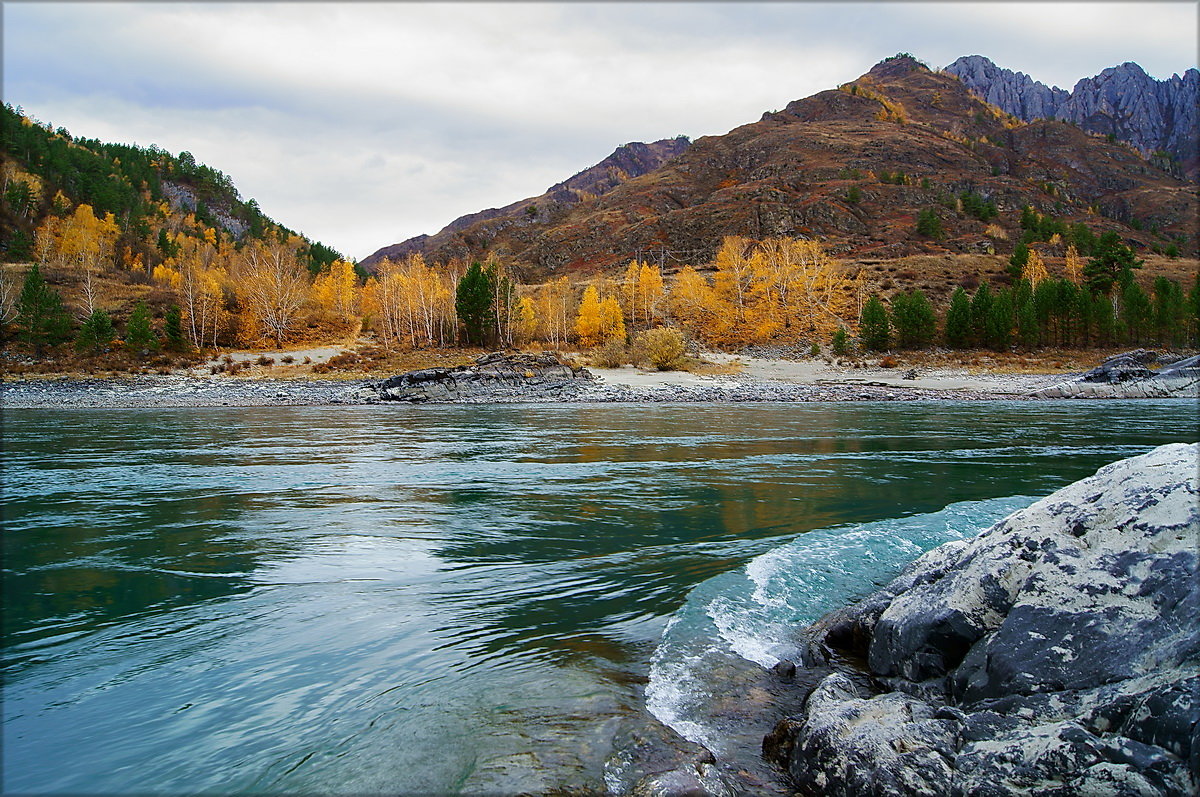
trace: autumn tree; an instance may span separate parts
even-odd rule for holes
[[[388,345],[406,345],[412,348],[443,345],[453,340],[455,332],[455,308],[453,300],[453,279],[428,265],[420,253],[413,253],[397,264],[386,258],[378,268],[379,278],[369,297],[377,308],[374,312],[376,328]]]
[[[302,241],[294,236],[284,240],[252,241],[243,248],[237,266],[238,301],[250,336],[272,338],[280,346],[297,324],[300,311],[309,294],[308,272],[298,256]]]
[[[1083,262],[1075,245],[1072,244],[1067,247],[1064,258],[1064,262],[1067,279],[1072,283],[1077,286],[1081,285]]]
[[[208,345],[217,346],[219,333],[227,323],[229,315],[226,305],[226,285],[231,281],[228,273],[220,265],[216,245],[210,240],[189,237],[181,244],[177,269],[172,269],[170,280],[177,292],[183,315],[184,328],[192,346],[199,348]]]
[[[523,296],[517,301],[511,325],[512,336],[517,344],[526,344],[532,342],[537,337],[538,329],[538,322],[535,301],[531,296]]]
[[[517,300],[515,285],[502,264],[492,263],[484,268],[491,288],[492,299],[491,303],[495,338],[499,346],[512,346],[512,322]]]
[[[573,332],[574,321],[576,316],[576,301],[575,294],[567,277],[563,276],[537,287],[535,303],[541,338],[555,347],[563,347]]]
[[[626,270],[621,287],[621,302],[632,326],[646,328],[652,323],[660,303],[664,296],[664,281],[659,270],[644,262],[632,260]]]
[[[574,330],[581,344],[588,347],[599,345],[603,341],[601,311],[599,295],[595,285],[589,285],[585,290],[582,297],[574,326]]]
[[[1036,250],[1028,250],[1025,262],[1021,274],[1021,279],[1027,280],[1032,288],[1036,289],[1038,285],[1049,278],[1049,274],[1042,257]]]
[[[116,239],[120,231],[114,216],[110,212],[102,218],[96,218],[92,206],[85,203],[77,206],[73,212],[62,218],[48,217],[36,233],[35,254],[41,264],[51,263],[82,275],[83,308],[86,316],[94,312],[98,300],[99,276],[112,263]]]
[[[690,265],[680,270],[668,297],[668,304],[674,317],[697,337],[709,344],[721,343],[727,330],[734,328],[735,322],[706,278]]]
[[[315,276],[312,290],[314,302],[324,311],[338,317],[345,318],[356,312],[361,294],[358,277],[352,264],[342,259],[336,259]]]

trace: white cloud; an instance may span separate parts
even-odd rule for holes
[[[238,4],[9,4],[5,10],[5,98],[79,135],[183,149],[232,176],[239,188],[280,221],[356,257],[419,232],[433,232],[459,215],[536,194],[629,141],[723,133],[789,101],[852,79],[886,55],[907,49],[938,67],[975,51],[1042,80],[1066,85],[1122,60],[1136,60],[1159,77],[1194,63],[1194,4],[705,3],[611,4],[500,3]]]

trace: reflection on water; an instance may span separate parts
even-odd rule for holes
[[[693,588],[813,529],[928,513],[957,501],[1048,493],[1111,460],[1196,435],[1192,407],[1170,402],[1068,403],[393,407],[71,411],[8,410],[5,414],[4,651],[4,787],[10,791],[330,791],[359,793],[571,787],[599,787],[607,721],[631,708],[664,624]]]

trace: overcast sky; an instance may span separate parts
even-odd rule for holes
[[[968,53],[986,55],[999,65],[1064,88],[1109,66],[1133,60],[1161,80],[1196,65],[1197,3],[949,3],[501,3],[57,3],[9,1],[3,7],[3,100],[76,135],[184,151],[231,176],[245,198],[255,198],[269,216],[356,259],[415,234],[435,232],[457,216],[536,195],[631,141],[720,134],[795,100],[855,78],[888,55],[907,50],[937,69]]]

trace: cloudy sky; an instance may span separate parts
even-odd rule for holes
[[[720,134],[787,103],[857,77],[882,58],[906,50],[936,68],[967,54],[983,54],[1003,66],[1063,88],[1122,61],[1135,61],[1160,80],[1196,65],[1196,2],[934,3],[623,3],[383,2],[361,3],[52,3],[10,1],[3,6],[3,97],[35,117],[77,135],[192,152],[197,159],[229,174],[246,198],[254,197],[268,215],[356,259],[415,234],[435,232],[457,216],[537,194],[631,141]]]

